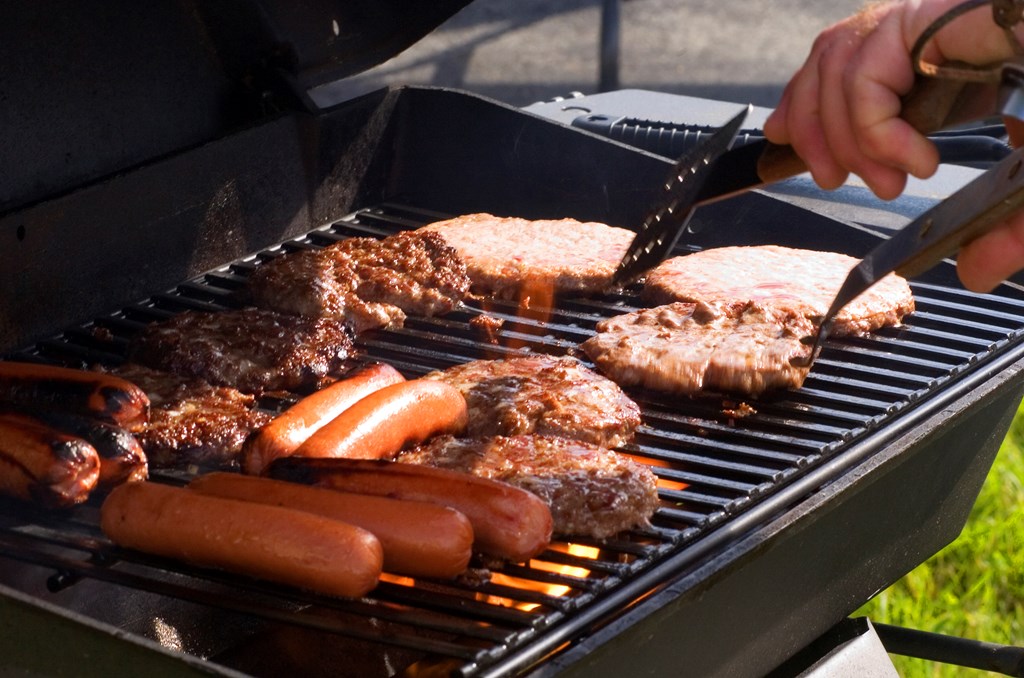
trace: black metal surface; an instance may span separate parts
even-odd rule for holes
[[[18,208],[207,142],[290,111],[313,109],[306,92],[312,87],[357,73],[392,58],[465,6],[470,0],[443,0],[430,2],[306,0],[299,2],[268,0],[200,1],[192,0],[112,1],[96,6],[70,0],[43,0],[39,2],[7,2],[0,6],[0,90],[4,106],[0,107],[0,212]]]
[[[510,567],[511,582],[387,582],[364,601],[329,600],[112,549],[96,530],[94,504],[67,514],[45,515],[4,504],[0,582],[134,636],[153,639],[151,607],[172,623],[184,652],[248,672],[329,673],[353,647],[378,665],[441,665],[466,675],[557,672],[637,662],[637,651],[679,663],[674,646],[692,655],[686,668],[752,673],[768,669],[946,542],[959,530],[1013,409],[1024,333],[1024,302],[1004,294],[976,295],[960,290],[946,264],[913,283],[919,309],[905,325],[864,338],[829,343],[804,388],[750,402],[756,412],[744,417],[733,399],[670,400],[636,391],[646,422],[628,451],[653,466],[667,484],[653,525],[573,553],[560,541],[528,567]],[[2,219],[5,233],[25,233],[13,248],[0,249],[4,318],[2,352],[72,364],[119,361],[126,341],[146,323],[188,308],[223,309],[259,260],[357,235],[381,236],[453,214],[481,210],[528,216],[568,215],[626,225],[637,223],[669,162],[478,98],[439,90],[403,90],[371,96],[321,116],[290,116]],[[620,295],[562,300],[550,314],[504,302],[474,304],[442,318],[409,320],[404,330],[366,335],[360,342],[369,354],[414,375],[461,362],[529,350],[572,354],[600,319],[636,308],[635,289]],[[878,239],[869,232],[756,193],[700,209],[693,219],[704,225],[681,248],[771,242],[865,254]],[[306,666],[304,656],[277,651],[297,634],[322,639],[327,665]],[[472,330],[467,322],[481,311],[505,320],[496,345]],[[56,290],[44,304],[17,295],[45,288]],[[561,596],[533,589],[553,583],[565,588]],[[691,629],[680,643],[678,623]]]

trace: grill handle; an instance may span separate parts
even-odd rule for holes
[[[718,127],[647,120],[622,116],[618,117],[596,114],[580,115],[571,122],[572,126],[669,158],[676,159],[711,136]],[[1013,149],[1005,139],[1005,128],[1001,125],[987,125],[935,133],[928,136],[938,149],[942,163],[985,169],[1008,155]],[[760,129],[745,129],[738,132],[733,148],[763,139]]]
[[[873,622],[875,630],[887,651],[894,654],[954,665],[1001,673],[1008,676],[1024,677],[1024,647],[1001,645]]]

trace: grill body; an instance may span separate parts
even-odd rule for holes
[[[540,611],[527,613],[465,599],[472,587],[385,585],[367,602],[313,600],[141,559],[125,565],[143,570],[138,581],[113,575],[94,524],[94,505],[71,517],[42,518],[4,505],[0,579],[18,628],[4,656],[51,661],[18,640],[54,614],[83,632],[70,666],[83,664],[101,644],[151,651],[154,666],[169,662],[182,670],[329,673],[355,652],[379,673],[417,663],[474,675],[634,670],[639,661],[689,675],[757,675],[771,669],[953,538],[961,528],[1020,397],[1024,305],[1005,293],[981,296],[959,290],[952,267],[944,264],[914,283],[920,309],[906,326],[869,338],[830,343],[804,389],[755,402],[756,415],[732,421],[720,400],[678,402],[639,393],[646,424],[633,450],[686,489],[662,492],[666,503],[652,530],[596,546],[603,554],[591,562],[558,551],[549,560],[592,569],[588,577],[551,576],[533,568],[512,569],[522,578],[566,584],[572,593],[563,599],[493,586],[482,592],[540,603]],[[292,249],[319,246],[352,235],[384,235],[453,214],[481,211],[529,217],[569,216],[619,225],[639,224],[671,165],[668,160],[472,95],[439,89],[405,88],[377,92],[319,114],[285,114],[200,146],[0,217],[0,230],[11,244],[0,249],[0,352],[74,364],[119,359],[125,340],[143,324],[187,308],[223,308],[254,265]],[[473,308],[434,320],[411,319],[404,330],[368,336],[361,343],[366,352],[414,375],[467,360],[528,350],[571,354],[599,319],[632,309],[636,297],[564,300],[545,318],[522,316],[513,305]],[[871,231],[756,192],[700,210],[683,248],[770,243],[864,254],[878,239]],[[493,346],[469,332],[466,321],[477,311],[507,317],[504,344]],[[297,641],[320,648],[324,659],[272,651]],[[99,325],[114,337],[100,342],[89,330]],[[327,610],[326,619],[306,617],[307,607]],[[85,555],[63,556],[67,545],[85,547]]]

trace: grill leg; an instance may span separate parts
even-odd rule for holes
[[[600,31],[600,74],[599,91],[606,92],[619,89],[620,16],[620,0],[602,0],[602,7]]]
[[[1006,646],[883,624],[875,623],[873,625],[886,650],[891,653],[954,665],[996,672],[1011,676],[1024,677],[1024,647]]]

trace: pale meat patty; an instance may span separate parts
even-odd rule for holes
[[[582,348],[604,374],[623,386],[638,386],[675,394],[694,395],[709,391],[756,395],[772,389],[797,388],[802,385],[809,368],[793,366],[792,359],[809,357],[810,348],[800,342],[803,336],[812,336],[817,331],[812,322],[800,314],[755,303],[743,303],[726,308],[697,303],[676,302],[603,320],[596,325],[597,334],[582,344]]]
[[[341,319],[347,322],[357,333],[380,327],[401,327],[408,315],[428,317],[447,313],[456,308],[468,292],[470,283],[465,264],[455,251],[436,233],[402,232],[382,240],[366,237],[345,239],[322,249],[288,253],[257,267],[250,276],[244,293],[248,301],[260,307],[287,313]]]
[[[838,253],[806,250],[767,245],[761,246],[716,248],[668,259],[649,273],[642,294],[644,301],[653,304],[665,304],[676,301],[699,302],[714,305],[751,301],[801,314],[817,322],[824,316],[850,270],[858,263],[857,259]],[[904,316],[914,311],[914,298],[906,280],[891,273],[845,307],[838,315],[832,331],[833,335],[861,335],[886,326],[898,325]]]
[[[135,435],[146,454],[152,468],[178,468],[193,464],[214,467],[232,466],[236,463],[244,440],[254,430],[268,423],[273,416],[255,408],[256,398],[229,387],[216,387],[200,379],[187,378],[129,363],[109,371],[135,384],[148,394],[151,406],[149,419]]]
[[[553,532],[565,536],[587,536],[603,539],[628,529],[646,526],[659,505],[655,475],[649,468],[613,451],[590,444],[552,436],[519,435],[508,437],[468,438],[440,437],[402,454],[397,461],[443,468],[505,482],[536,494],[549,505],[553,520]]]
[[[581,222],[573,219],[531,220],[480,213],[462,216],[424,226],[417,231],[439,233],[465,260],[474,293],[506,299],[518,299],[530,296],[542,299],[551,294],[600,292],[610,285],[612,275],[636,234],[632,231],[596,222]]]
[[[344,323],[335,319],[305,317],[252,308],[214,312],[185,311],[163,321],[152,323],[130,342],[127,353],[129,359],[149,367],[188,377],[201,378],[215,385],[229,386],[244,392],[257,394],[273,390],[290,390],[318,385],[332,372],[340,370],[353,353],[352,338]]]
[[[427,374],[424,378],[440,380],[459,389],[467,401],[469,422],[465,433],[467,437],[526,434],[531,433],[560,436],[608,447],[614,447],[628,442],[641,420],[639,407],[615,383],[591,370],[574,358],[531,355],[500,360],[478,360]]]

